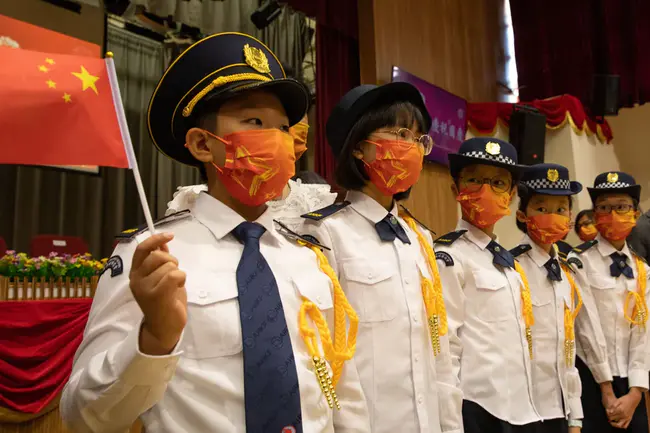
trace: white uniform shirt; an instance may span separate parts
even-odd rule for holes
[[[450,255],[454,263],[447,266],[443,260],[437,260],[443,286],[448,318],[451,353],[455,374],[459,377],[464,398],[476,403],[498,419],[516,425],[521,425],[539,421],[541,417],[535,406],[529,353],[521,307],[521,279],[515,270],[493,265],[493,254],[486,248],[492,239],[479,229],[464,220],[460,220],[456,230],[468,230],[462,236],[450,245],[435,243],[436,250]]]
[[[561,273],[562,281],[550,281],[545,265],[552,257],[525,234],[519,245],[529,245],[532,249],[516,257],[528,278],[535,321],[532,327],[533,347],[534,352],[532,376],[535,407],[542,418],[546,420],[561,418],[583,419],[583,412],[581,402],[581,381],[575,365],[575,352],[573,357],[571,366],[567,367],[565,351],[565,329],[564,322],[565,306],[573,310],[571,302],[571,288],[565,273],[560,269],[559,262],[554,265]],[[554,259],[560,258],[554,254]]]
[[[374,226],[389,213],[377,202],[363,193],[352,191],[346,196],[349,206],[318,222],[309,221],[304,228],[333,250],[325,252],[338,275],[343,289],[359,317],[360,323],[356,355],[356,362],[364,393],[368,402],[373,433],[412,432],[433,433],[462,431],[461,405],[462,397],[452,375],[447,338],[441,338],[442,352],[434,358],[428,329],[426,312],[420,282],[420,272],[431,278],[416,235],[398,215],[397,204],[390,212],[404,229],[411,243],[407,245],[397,238],[393,242],[381,241]]]
[[[610,269],[612,262],[611,254],[618,251],[604,238],[599,234],[596,238],[597,244],[579,254],[571,251],[569,258],[578,258],[582,263],[582,269],[577,269],[583,291],[589,290],[595,301],[606,343],[608,369],[598,365],[580,345],[578,354],[585,362],[598,382],[603,382],[597,377],[603,370],[611,376],[628,378],[630,387],[648,388],[648,327],[632,326],[624,316],[624,304],[628,291],[637,291],[637,283],[638,271],[634,257],[626,244],[620,252],[628,257],[627,264],[632,268],[635,278],[630,280],[622,274],[616,278],[611,276]],[[650,283],[646,283],[646,302],[648,302]],[[632,316],[632,310],[634,303],[630,302],[628,316]],[[644,264],[648,276],[650,277],[650,269]]]
[[[61,402],[62,416],[74,432],[106,432],[125,431],[140,416],[148,433],[211,432],[245,433],[245,418],[242,339],[236,279],[236,269],[244,248],[230,232],[244,219],[220,202],[206,194],[200,194],[189,217],[169,224],[161,229],[175,233],[168,250],[179,260],[179,267],[187,273],[188,322],[176,350],[169,356],[152,357],[141,353],[138,348],[139,329],[143,316],[130,291],[128,277],[133,253],[138,240],[120,244],[114,254],[122,257],[124,272],[113,278],[108,271],[102,277],[93,303],[83,341],[76,354],[71,377],[64,390]],[[319,271],[315,254],[307,248],[298,246],[276,232],[271,215],[267,212],[256,221],[267,229],[260,241],[261,251],[272,270],[279,288],[296,362],[300,391],[304,433],[369,432],[367,409],[353,361],[346,362],[337,390],[342,409],[338,411],[329,408],[315,376],[312,361],[298,330],[298,313],[303,297],[312,301],[329,317],[334,309],[330,279]]]

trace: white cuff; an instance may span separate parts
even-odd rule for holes
[[[647,390],[649,385],[649,374],[648,370],[640,370],[634,369],[636,370],[629,370],[628,375],[629,387],[635,387],[642,388]]]
[[[569,411],[569,420],[582,420],[584,417],[581,400],[580,396],[576,397],[568,398],[568,403],[567,403]]]
[[[602,363],[604,364],[588,365],[588,366],[596,382],[599,384],[606,382],[611,382],[613,379],[613,377],[608,363]]]

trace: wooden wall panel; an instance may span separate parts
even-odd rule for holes
[[[499,17],[501,0],[359,0],[360,62],[362,83],[385,83],[391,80],[392,66],[397,66],[470,101],[497,101],[497,67],[500,48]],[[416,186],[408,203],[417,217],[439,234],[444,234],[455,226],[458,214],[456,202],[450,191],[450,178],[446,167],[436,164],[426,164],[419,182]]]

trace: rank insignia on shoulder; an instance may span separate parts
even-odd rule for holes
[[[445,245],[450,245],[452,244],[461,237],[464,236],[462,235],[468,231],[466,230],[458,230],[446,234],[440,237],[433,242]]]
[[[570,257],[569,259],[568,257],[567,263],[576,267],[579,269],[583,269],[583,264],[581,260],[579,258],[575,257]]]
[[[166,216],[158,220],[154,221],[154,227],[160,227],[169,224],[169,223],[187,218],[191,216],[190,210],[184,210]],[[147,224],[144,224],[139,227],[125,230],[119,234],[115,236],[119,241],[126,240],[130,240],[134,238],[138,235],[148,230]]]
[[[575,247],[573,251],[579,254],[581,254],[597,244],[599,242],[596,240],[592,240],[584,243]]]
[[[350,205],[350,202],[346,201],[341,203],[335,203],[324,208],[317,210],[301,215],[302,218],[310,219],[315,221],[319,221],[324,219],[338,212],[346,207]]]
[[[510,253],[515,257],[517,257],[531,250],[532,246],[528,244],[522,244],[510,250]]]
[[[115,277],[121,275],[123,272],[123,262],[121,256],[112,256],[106,263],[103,269],[100,274],[100,276],[104,274],[110,268],[111,277]]]
[[[400,208],[410,217],[419,225],[434,235],[437,235],[434,231],[430,229],[413,215],[410,210],[403,205],[400,204]]]
[[[452,257],[448,253],[440,251],[437,251],[435,254],[436,259],[444,262],[446,266],[454,266],[454,261]]]
[[[277,220],[273,220],[280,228],[279,233],[292,240],[296,241],[300,240],[310,245],[315,246],[321,249],[331,250],[331,249],[321,244],[315,236],[309,234],[301,235],[295,232],[289,228],[281,222]]]

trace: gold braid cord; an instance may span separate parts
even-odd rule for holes
[[[647,276],[644,261],[635,255],[634,257],[638,273],[637,278],[637,292],[628,291],[624,305],[624,313],[626,320],[633,325],[635,325],[645,330],[648,319],[648,310],[645,296],[647,281]],[[632,299],[634,300],[634,306],[632,312],[632,317],[628,316],[629,304]]]
[[[230,83],[247,80],[267,82],[272,79],[263,75],[252,73],[241,73],[227,76],[221,76],[214,80],[192,98],[184,108],[182,112],[183,117],[189,117],[197,103],[211,91],[216,88]]]
[[[400,215],[417,235],[421,250],[427,262],[428,268],[433,280],[426,278],[420,271],[422,294],[428,319],[429,331],[434,355],[437,356],[441,352],[440,337],[446,335],[448,331],[447,315],[443,297],[442,286],[435,256],[434,250],[419,229],[415,220],[411,217],[407,215]]]
[[[564,263],[561,266],[569,283],[571,289],[570,302],[572,307],[568,307],[565,303],[564,310],[564,325],[565,341],[564,345],[566,366],[570,367],[573,363],[575,348],[575,320],[582,306],[582,297],[569,268]]]
[[[532,327],[534,324],[534,318],[529,283],[524,271],[519,263],[515,261],[515,268],[522,280],[523,284],[520,290],[521,294],[522,307],[522,311],[525,327],[526,339],[528,346],[530,359],[533,359],[533,348]]]
[[[319,308],[312,302],[304,297],[299,313],[298,321],[300,334],[306,345],[313,362],[314,370],[319,384],[330,408],[335,407],[340,410],[340,405],[335,389],[342,373],[344,363],[352,358],[356,349],[356,340],[359,320],[356,313],[349,303],[333,270],[329,264],[325,256],[318,247],[299,241],[300,244],[309,248],[316,254],[320,270],[326,274],[333,283],[334,291],[334,341],[332,339],[328,324]],[[318,342],[319,337],[325,355],[320,354]],[[310,324],[308,318],[313,322],[318,332],[318,336]],[[328,362],[332,371],[331,378],[327,368]],[[349,330],[347,324],[346,315],[349,321]]]

